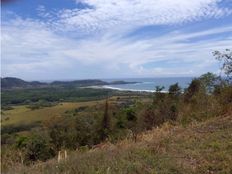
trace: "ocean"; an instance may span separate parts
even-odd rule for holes
[[[163,78],[135,78],[117,79],[101,79],[104,81],[110,82],[114,81],[118,81],[120,80],[128,82],[137,82],[139,83],[129,84],[111,85],[106,85],[102,87],[105,88],[114,89],[118,90],[135,91],[139,91],[154,92],[156,86],[163,86],[165,87],[163,91],[168,91],[169,86],[173,84],[178,83],[179,85],[182,89],[187,88],[191,81],[192,81],[193,77],[167,77]]]

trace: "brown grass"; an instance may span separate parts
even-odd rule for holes
[[[179,125],[167,123],[160,127],[144,133],[140,134],[136,143],[131,139],[126,139],[115,144],[112,144],[108,142],[101,144],[92,149],[83,151],[81,150],[68,153],[68,160],[58,164],[56,159],[54,159],[44,163],[38,163],[28,167],[20,165],[16,166],[7,173],[29,173],[40,174],[45,173],[49,174],[56,173],[64,173],[68,174],[83,173],[166,173],[172,173],[221,174],[228,174],[232,173],[232,114],[227,114],[229,115],[210,119],[202,123],[194,123],[185,128]]]

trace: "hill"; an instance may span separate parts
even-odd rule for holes
[[[136,83],[138,82],[134,82],[118,81],[106,82],[101,80],[95,79],[78,80],[68,81],[56,81],[49,83],[44,83],[37,81],[28,82],[18,78],[12,77],[4,77],[6,78],[1,78],[1,88],[4,89],[17,89],[32,88],[51,87],[82,87],[93,86],[112,85],[127,84]]]
[[[55,81],[51,83],[51,85],[56,86],[71,86],[82,87],[100,85],[106,85],[109,83],[100,80],[96,80],[95,79],[91,80],[83,80],[67,81]]]
[[[14,170],[13,170],[8,173],[32,173],[36,174],[49,173],[68,173],[70,174],[81,173],[160,173],[164,174],[175,173],[173,174],[190,173],[202,174],[209,173],[231,173],[232,169],[232,133],[232,117],[231,113],[227,115],[210,119],[202,123],[198,123],[192,124],[185,128],[179,125],[174,125],[167,123],[150,131],[140,134],[137,142],[134,142],[129,138],[116,144],[106,143],[99,144],[92,149],[79,149],[78,151],[68,152],[68,159],[60,163],[55,159],[28,167],[24,166],[15,166]]]
[[[18,78],[11,77],[7,77],[5,78],[1,78],[1,88],[4,89],[20,88],[28,88],[43,87],[48,85],[45,83],[40,82],[36,81],[28,82]]]

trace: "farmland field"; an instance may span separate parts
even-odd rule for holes
[[[97,105],[102,104],[103,104],[105,100],[101,100],[97,100],[82,102],[66,102],[58,103],[58,104],[54,106],[41,108],[32,110],[26,105],[13,106],[11,110],[2,111],[2,126],[12,125],[19,124],[29,124],[31,123],[44,121],[56,117],[60,117],[67,111],[79,108],[80,107],[86,107],[90,108]],[[109,99],[110,103],[115,104],[118,102],[121,102],[121,100],[128,100],[128,97],[124,96],[120,96],[120,100],[119,101],[117,96],[114,96]],[[149,98],[143,97],[139,98],[145,102],[149,101]],[[133,100],[133,97],[130,98]]]
[[[101,101],[92,101],[88,102],[68,102],[60,103],[54,106],[50,107],[43,108],[34,110],[32,110],[29,108],[27,108],[27,105],[15,106],[14,106],[12,110],[4,111],[2,115],[2,125],[19,124],[28,124],[34,122],[41,121],[49,119],[53,117],[57,117],[62,116],[62,115],[65,111],[77,108],[83,106],[92,106],[96,104],[98,102],[103,102]]]

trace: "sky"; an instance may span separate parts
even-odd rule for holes
[[[220,71],[220,63],[213,57],[212,52],[216,50],[222,51],[228,48],[232,48],[232,0],[111,0],[12,0],[7,3],[3,3],[1,9],[1,77],[16,77],[28,80],[50,80],[69,79],[124,78],[163,77],[189,77],[198,76],[209,71],[218,74]]]

